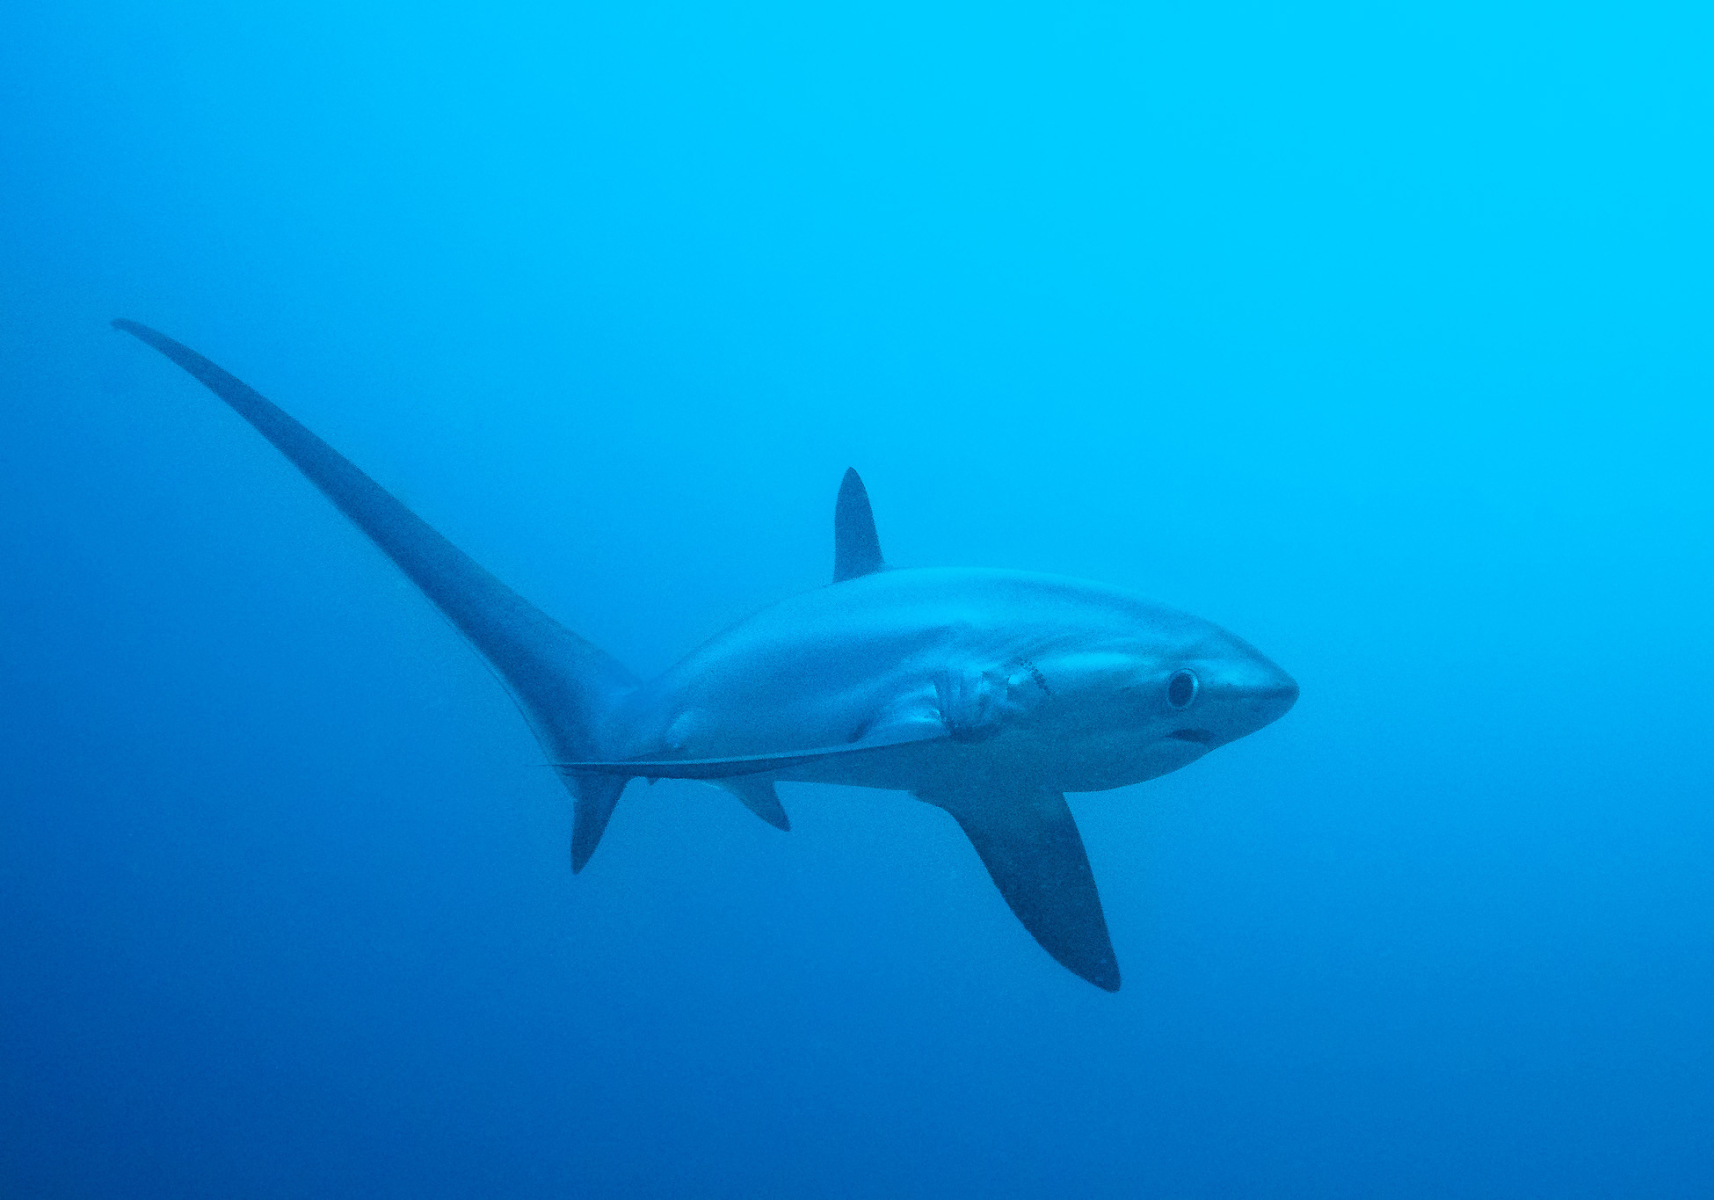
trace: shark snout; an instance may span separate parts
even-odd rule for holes
[[[1213,744],[1223,744],[1254,732],[1277,720],[1293,707],[1299,695],[1299,686],[1293,678],[1270,661],[1245,647],[1245,653],[1227,660],[1222,669],[1213,672],[1207,688],[1208,711],[1207,726],[1215,735]]]
[[[1236,699],[1251,720],[1251,730],[1258,729],[1277,720],[1292,708],[1298,698],[1300,690],[1295,680],[1274,664],[1263,662],[1265,669],[1254,673],[1254,678],[1247,680],[1236,688]]]

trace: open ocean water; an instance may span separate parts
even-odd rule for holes
[[[1703,1197],[1714,1195],[1714,72],[1714,20],[1698,4],[710,5],[20,3],[0,27],[0,1197]],[[106,323],[137,318],[202,351],[296,415],[525,596],[645,675],[757,607],[827,580],[834,493],[848,465],[865,476],[891,563],[1018,567],[1106,581],[1219,621],[1292,672],[1303,698],[1281,722],[1151,784],[1073,797],[1126,981],[1109,996],[1052,963],[1013,919],[953,821],[900,793],[785,784],[786,837],[703,784],[632,784],[588,870],[568,870],[569,801],[504,691],[429,604],[267,444],[181,371]]]

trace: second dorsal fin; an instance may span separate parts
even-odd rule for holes
[[[885,567],[875,527],[871,505],[864,484],[855,469],[848,469],[843,479],[836,503],[834,539],[835,558],[833,582],[838,583],[881,570]]]

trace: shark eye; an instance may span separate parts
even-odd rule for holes
[[[1195,699],[1199,690],[1199,680],[1190,670],[1181,670],[1174,673],[1170,678],[1167,685],[1167,698],[1170,705],[1175,709],[1181,710],[1187,708]]]

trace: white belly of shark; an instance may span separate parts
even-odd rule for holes
[[[655,680],[639,680],[610,656],[567,630],[483,569],[310,431],[208,359],[148,327],[120,319],[113,323],[178,363],[257,429],[409,576],[496,669],[575,801],[571,867],[581,871],[596,847],[629,779],[689,778],[724,788],[782,831],[790,826],[774,786],[783,779],[904,790],[949,812],[964,830],[1011,909],[1046,951],[1075,974],[1108,991],[1118,990],[1120,974],[1093,877],[1064,792],[1113,789],[1167,773],[1284,715],[1299,691],[1291,678],[1246,643],[1209,622],[1102,585],[1008,570],[888,569],[882,557],[867,494],[855,471],[847,471],[836,501],[834,582],[754,614],[705,644]]]

